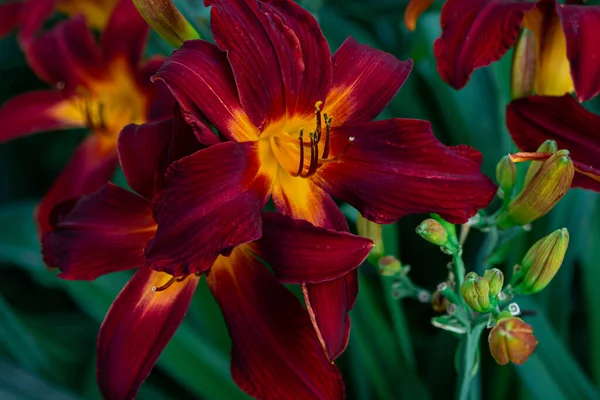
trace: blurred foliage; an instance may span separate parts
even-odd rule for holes
[[[95,383],[95,342],[98,328],[107,310],[128,277],[128,273],[115,274],[90,282],[61,281],[43,265],[32,215],[34,207],[64,165],[78,142],[84,137],[85,131],[66,131],[32,136],[0,145],[0,399],[95,399],[100,397]],[[482,365],[470,398],[575,399],[597,399],[600,382],[600,307],[596,307],[596,286],[600,280],[600,214],[595,193],[572,190],[548,216],[534,223],[532,231],[517,236],[504,246],[507,261],[500,267],[508,274],[533,242],[556,228],[568,227],[572,242],[563,266],[546,291],[518,302],[529,315],[525,320],[534,327],[540,346],[523,367],[497,367],[487,350],[487,333],[482,341]],[[514,148],[504,124],[504,109],[508,102],[510,53],[493,66],[476,71],[466,89],[457,92],[446,85],[437,74],[432,46],[439,31],[439,1],[419,20],[417,31],[409,33],[401,21],[407,0],[306,0],[301,3],[317,16],[333,51],[348,36],[402,58],[412,58],[416,65],[410,79],[380,118],[407,117],[431,120],[438,138],[449,145],[464,143],[478,148],[484,155],[483,172],[492,177],[497,161]],[[352,316],[352,331],[349,347],[338,363],[344,375],[349,399],[418,399],[449,398],[455,389],[454,353],[458,341],[451,334],[431,327],[432,308],[415,300],[388,301],[389,283],[369,264],[360,267],[360,295]],[[140,392],[139,399],[195,398],[202,399],[234,399],[247,397],[235,386],[229,374],[229,341],[220,312],[205,284],[201,284],[186,318]],[[448,258],[414,233],[414,229],[425,216],[413,216],[383,228],[386,251],[412,266],[411,277],[419,285],[430,290],[446,278]],[[44,86],[28,68],[13,35],[0,41],[0,103],[17,94]],[[464,251],[468,270],[484,271],[490,236],[473,231]],[[175,2],[205,38],[209,38],[208,13],[200,0]],[[153,34],[147,52],[167,54],[171,49]],[[588,107],[600,111],[599,104],[591,102]]]

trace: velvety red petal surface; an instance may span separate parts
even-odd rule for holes
[[[342,276],[359,266],[366,258],[373,245],[372,241],[363,237],[314,226],[309,222],[284,216],[278,213],[263,213],[263,234],[253,247],[259,256],[269,263],[279,281],[283,283],[313,283],[331,280]]]
[[[325,105],[325,110],[333,119],[333,126],[357,122],[370,121],[380,114],[393,98],[408,77],[413,65],[412,60],[400,61],[392,55],[358,43],[353,38],[348,38],[340,47],[333,56],[333,84]]]
[[[131,0],[120,0],[115,7],[103,32],[100,42],[100,46],[105,60],[109,61],[121,57],[125,59],[134,71],[137,68],[143,53],[144,48],[148,35],[150,29],[139,13]]]
[[[148,263],[156,269],[166,271],[176,276],[206,271],[220,254],[227,254],[237,245],[255,240],[261,236],[262,222],[260,211],[266,201],[268,182],[257,180],[258,164],[256,143],[249,142],[240,144],[233,142],[226,142],[209,147],[172,164],[167,173],[165,181],[165,189],[155,198],[155,218],[159,226],[156,236],[150,243],[147,249]]]
[[[357,269],[341,277],[330,281],[303,285],[304,298],[315,329],[322,345],[329,359],[333,360],[340,356],[345,349],[349,340],[350,324],[349,311],[353,308],[358,292],[358,282]]]
[[[40,78],[49,84],[70,91],[74,90],[77,86],[86,84],[92,78],[100,78],[106,73],[101,55],[91,34],[82,17],[77,17],[58,23],[49,31],[32,41],[28,46],[25,52],[29,65]]]
[[[430,124],[426,121],[405,119],[392,119],[341,127],[333,131],[332,154],[338,154],[351,136],[355,139],[339,162],[325,164],[319,171],[320,177],[319,184],[335,197],[346,201],[359,210],[366,218],[378,223],[391,223],[408,214],[436,212],[452,223],[464,223],[480,209],[486,207],[496,194],[496,186],[480,172],[481,156],[479,152],[464,146],[456,148],[448,147],[439,142],[432,133]]]
[[[582,101],[586,101],[596,96],[600,91],[600,64],[598,60],[600,56],[600,14],[600,6],[588,6],[564,5],[558,4],[557,11],[561,20],[567,44],[567,56],[570,62],[573,81],[578,98]]]
[[[69,108],[70,97],[61,92],[52,90],[41,90],[23,94],[11,99],[2,105],[0,109],[0,142],[3,142],[34,133],[62,129],[84,127],[86,122],[82,119],[74,119],[60,112],[61,109]]]
[[[500,59],[515,43],[520,32],[525,13],[535,7],[535,2],[522,2],[518,0],[447,0],[442,9],[441,18],[442,35],[434,42],[434,51],[437,62],[437,68],[442,78],[450,85],[456,89],[460,89],[465,86],[474,69],[485,66]]]
[[[200,277],[192,275],[180,282],[176,282],[163,291],[153,291],[152,287],[159,287],[167,283],[172,276],[162,272],[157,272],[147,268],[141,268],[123,289],[109,310],[99,332],[97,348],[97,379],[100,390],[105,399],[118,400],[134,399],[140,386],[149,374],[160,354],[183,320]]]
[[[43,198],[37,209],[36,216],[39,229],[42,234],[51,229],[49,222],[49,218],[52,208],[57,204],[75,197],[91,194],[110,180],[116,168],[118,159],[116,150],[112,143],[106,143],[104,138],[97,135],[91,135],[85,139],[76,150],[67,165],[59,175]]]
[[[516,145],[524,151],[534,151],[546,140],[551,139],[556,141],[559,149],[567,149],[577,170],[578,170],[600,178],[600,135],[598,129],[600,125],[600,117],[586,110],[570,94],[560,97],[550,97],[534,96],[517,100],[510,103],[507,109],[507,126]],[[600,192],[600,184],[598,180],[576,172],[571,186],[585,188]]]
[[[204,122],[204,116],[214,125],[221,134],[230,139],[238,141],[258,139],[258,132],[245,113],[240,103],[234,79],[225,54],[214,45],[208,42],[198,40],[185,42],[182,47],[171,55],[156,75],[156,79],[164,81],[178,101],[186,121],[196,129],[201,129]]]
[[[12,32],[17,26],[20,22],[20,17],[22,8],[24,3],[18,1],[10,2],[0,5],[0,38]]]
[[[147,242],[154,234],[156,226],[151,213],[150,203],[136,194],[109,183],[92,195],[83,197],[77,202],[72,210],[57,223],[53,230],[42,236],[44,260],[49,266],[57,267],[62,271],[58,276],[64,279],[91,280],[107,273],[136,268],[145,264],[144,249]]]
[[[243,246],[235,249],[230,257],[220,257],[207,274],[207,282],[223,313],[232,342],[231,370],[234,381],[250,396],[265,399],[341,399],[344,395],[343,381],[335,365],[330,363],[323,352],[311,324],[309,316],[295,296],[281,285],[261,262],[255,258]]]
[[[44,23],[53,12],[55,4],[55,0],[29,0],[21,2],[22,6],[20,17],[18,21],[20,26],[18,36],[21,45],[26,49],[38,32],[42,27]]]
[[[132,124],[125,127],[121,132],[118,139],[118,151],[120,163],[124,174],[130,187],[141,195],[150,200],[153,198],[156,184],[158,166],[161,155],[170,139],[172,133],[173,125],[172,120],[162,120],[164,121],[151,122],[140,125],[136,125]]]
[[[154,120],[168,118],[172,116],[172,111],[175,104],[175,100],[166,85],[162,82],[157,82],[153,83],[151,79],[163,64],[166,58],[159,56],[154,56],[148,60],[136,71],[135,76],[137,85],[141,90],[147,99],[146,110],[146,116],[147,120]]]

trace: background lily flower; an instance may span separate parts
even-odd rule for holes
[[[534,151],[546,140],[555,140],[559,148],[568,149],[575,168],[575,173],[570,187],[580,187],[600,192],[600,137],[598,133],[598,127],[600,123],[600,117],[587,110],[570,95],[560,97],[536,96],[514,100],[507,108],[507,126],[515,143],[522,151]]]
[[[4,36],[16,28],[19,28],[18,36],[21,44],[26,49],[43,25],[46,20],[51,16],[54,11],[72,17],[82,15],[90,28],[102,30],[106,27],[109,21],[113,10],[119,0],[25,0],[23,1],[10,1],[0,5],[0,37]]]
[[[34,91],[20,95],[6,102],[0,109],[0,143],[37,132],[69,128],[88,128],[93,132],[80,145],[65,168],[44,197],[38,209],[37,220],[42,233],[49,229],[48,216],[53,206],[67,199],[85,194],[91,194],[110,179],[117,164],[116,142],[119,131],[130,122],[140,123],[147,120],[160,117],[171,110],[172,99],[165,89],[149,82],[149,78],[164,61],[161,57],[142,62],[141,57],[148,33],[148,27],[129,0],[122,0],[117,6],[98,45],[80,17],[62,23],[36,40],[30,48],[29,57],[30,64],[37,75],[55,89]]]
[[[228,142],[217,144],[176,163],[170,168],[166,189],[156,200],[157,234],[146,250],[151,265],[173,274],[201,272],[210,266],[218,256],[237,244],[251,241],[261,237],[260,210],[270,196],[280,212],[323,227],[346,230],[346,221],[331,196],[346,201],[358,209],[363,216],[378,223],[390,223],[407,214],[435,211],[451,222],[464,222],[491,201],[496,189],[489,179],[479,172],[481,155],[469,147],[449,148],[436,140],[427,121],[396,119],[372,122],[391,100],[409,75],[412,64],[349,39],[332,55],[316,21],[309,13],[291,1],[266,2],[251,0],[205,1],[211,6],[211,28],[217,46],[204,41],[189,41],[171,56],[155,77],[167,84],[178,101],[186,119],[192,126],[207,119]],[[357,291],[356,275],[352,274],[324,284],[304,286],[305,298],[328,354],[332,360],[344,350],[348,339],[349,323],[347,313],[353,306]],[[190,251],[190,244],[200,242],[213,244],[202,252]],[[177,254],[177,263],[172,263],[171,254]]]
[[[486,66],[500,59],[515,43],[523,26],[532,31],[535,40],[537,65],[534,88],[536,94],[558,96],[574,91],[581,102],[587,100],[600,93],[600,68],[597,59],[600,54],[600,43],[592,38],[600,37],[600,6],[586,6],[561,4],[553,0],[540,0],[536,2],[481,0],[448,0],[443,7],[441,15],[442,35],[435,43],[434,48],[439,73],[448,84],[457,89],[464,87],[474,69]]]
[[[174,276],[145,266],[144,247],[156,230],[150,200],[162,186],[161,178],[169,162],[197,150],[198,144],[193,133],[183,125],[171,120],[125,127],[119,138],[119,154],[127,181],[137,194],[109,183],[91,196],[82,198],[43,238],[46,262],[59,267],[64,279],[93,279],[103,274],[127,269],[140,268],[115,300],[101,327],[98,340],[97,377],[101,391],[107,399],[132,399],[184,317],[200,277],[197,273]],[[232,340],[231,371],[234,380],[246,393],[258,398],[314,398],[341,399],[344,388],[340,374],[324,353],[312,326],[309,314],[297,299],[282,283],[320,282],[336,278],[356,268],[368,255],[373,243],[361,237],[314,226],[307,222],[267,212],[264,216],[264,236],[257,242],[236,247],[228,256],[220,256],[206,272],[207,283],[222,311]],[[270,264],[274,271],[273,275],[256,255]]]

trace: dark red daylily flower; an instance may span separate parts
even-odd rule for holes
[[[331,196],[347,201],[368,218],[379,223],[390,223],[410,213],[438,212],[451,222],[464,222],[493,198],[496,188],[480,171],[481,155],[468,147],[449,148],[436,140],[427,121],[399,119],[372,122],[394,96],[409,75],[412,64],[349,39],[332,55],[315,19],[292,1],[216,0],[204,2],[211,6],[211,27],[217,46],[204,41],[188,41],[170,57],[155,77],[166,83],[178,101],[188,122],[192,125],[208,120],[226,140],[174,164],[168,173],[167,189],[157,198],[155,208],[159,229],[146,251],[152,266],[175,275],[202,272],[235,245],[261,237],[260,210],[270,196],[281,213],[327,228],[347,230],[346,221]],[[332,360],[346,347],[349,329],[348,311],[353,307],[357,291],[357,277],[353,274],[323,284],[305,286],[304,293],[320,338]],[[210,243],[203,252],[191,252],[191,243]],[[177,254],[177,263],[172,262],[172,254]]]
[[[119,0],[24,0],[20,1],[10,1],[0,5],[0,37],[4,36],[19,27],[19,42],[26,48],[31,42],[42,27],[45,21],[55,12],[66,15],[70,17],[81,15],[85,18],[86,24],[91,28],[99,30],[103,30],[109,22],[112,12]]]
[[[172,111],[172,98],[164,87],[153,85],[148,81],[165,59],[155,58],[143,63],[141,56],[148,33],[148,27],[129,0],[121,0],[111,18],[98,46],[81,18],[60,23],[55,28],[36,39],[30,47],[29,58],[31,66],[39,77],[57,89],[35,91],[23,94],[5,103],[0,109],[0,143],[37,132],[69,128],[88,127],[93,134],[87,137],[75,152],[72,158],[43,199],[38,210],[37,220],[42,233],[49,229],[48,220],[49,213],[54,205],[70,198],[92,193],[110,179],[117,164],[116,142],[119,131],[130,122],[140,123],[161,116]]]
[[[600,124],[600,117],[588,111],[570,95],[560,97],[536,96],[515,100],[507,108],[507,126],[516,145],[524,151],[533,152],[546,140],[555,140],[559,149],[568,149],[575,168],[575,174],[571,186],[584,188],[600,192],[600,135],[598,131]]]
[[[498,60],[515,44],[523,26],[532,32],[536,43],[536,72],[534,90],[538,95],[560,96],[574,90],[580,101],[588,100],[600,92],[600,64],[596,61],[600,55],[600,43],[597,39],[600,35],[600,6],[585,6],[559,3],[554,0],[540,0],[533,2],[514,0],[448,0],[443,7],[441,15],[442,36],[435,42],[434,49],[439,73],[448,84],[457,89],[464,87],[474,69],[480,68]]]
[[[145,266],[144,246],[157,230],[151,211],[151,197],[164,185],[161,177],[169,162],[192,152],[198,148],[198,142],[183,123],[173,129],[171,120],[124,128],[119,139],[119,155],[127,181],[137,194],[109,183],[91,196],[85,196],[67,213],[43,239],[43,250],[46,262],[61,269],[60,277],[67,279],[93,279],[106,273],[127,269],[140,268],[121,292],[110,309],[100,330],[98,341],[97,376],[100,389],[106,399],[132,399],[184,317],[200,277],[199,273],[175,276]],[[205,271],[208,284],[223,313],[232,340],[231,371],[234,381],[249,395],[259,398],[309,398],[338,399],[343,397],[344,387],[337,367],[328,360],[313,328],[309,314],[297,299],[282,283],[324,282],[337,278],[356,268],[368,255],[373,243],[365,238],[314,226],[307,222],[274,213],[264,213],[264,235],[259,241],[235,247],[228,256],[219,256],[210,268]],[[273,275],[261,260],[267,261],[273,269]]]

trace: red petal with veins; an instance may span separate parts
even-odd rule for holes
[[[378,223],[391,223],[408,214],[437,212],[452,223],[464,223],[480,209],[486,207],[496,194],[496,186],[480,172],[481,156],[479,152],[465,146],[455,148],[446,146],[439,142],[432,133],[430,124],[425,121],[405,119],[392,119],[339,127],[332,134],[332,154],[339,154],[348,142],[348,137],[355,138],[339,161],[323,165],[318,173],[321,177],[317,181],[323,188],[334,196],[348,202],[356,208],[368,219]]]
[[[133,72],[138,68],[149,33],[149,27],[139,13],[131,0],[120,0],[114,8],[100,40],[100,47],[105,61],[110,61],[120,57],[124,58]]]
[[[10,33],[20,24],[21,13],[24,3],[19,1],[20,2],[10,2],[0,5],[0,38],[1,38]]]
[[[55,205],[79,196],[91,194],[101,187],[111,179],[117,165],[117,153],[112,140],[108,141],[101,136],[95,134],[87,137],[77,149],[69,162],[54,182],[42,200],[37,210],[36,216],[40,232],[42,234],[50,230],[49,219],[51,211]]]
[[[306,221],[299,219],[293,219],[277,213],[263,213],[263,234],[253,247],[259,256],[269,263],[279,281],[283,283],[315,283],[331,280],[342,276],[356,268],[365,260],[373,245],[372,241],[363,237],[328,229],[317,227]]]
[[[333,56],[333,82],[331,91],[327,98],[324,111],[333,117],[333,126],[356,122],[369,121],[378,116],[394,97],[408,77],[413,65],[412,60],[400,61],[392,55],[358,43],[353,38],[348,38],[340,47]]]
[[[500,59],[515,43],[520,32],[525,13],[535,7],[536,2],[522,2],[518,0],[447,0],[442,9],[441,18],[442,35],[434,42],[434,50],[438,71],[441,76],[448,84],[456,89],[460,89],[465,86],[473,70],[490,64]]]
[[[572,77],[576,92],[580,101],[586,101],[596,96],[600,91],[600,65],[598,61],[600,57],[600,15],[600,6],[586,6],[557,4],[556,8],[561,20],[567,44],[567,56],[570,62]]]
[[[136,71],[135,76],[137,85],[147,98],[146,111],[146,120],[154,120],[172,117],[172,111],[175,104],[175,100],[164,83],[153,83],[151,79],[163,64],[166,59],[163,57],[155,56],[151,58]]]
[[[265,399],[340,399],[344,397],[344,385],[340,374],[335,365],[329,362],[322,350],[311,324],[309,316],[295,296],[279,283],[263,264],[242,247],[237,247],[229,257],[220,257],[207,274],[207,282],[223,313],[232,342],[231,371],[233,378],[240,388],[253,397]]]
[[[100,390],[104,398],[114,400],[135,399],[140,386],[149,374],[160,354],[175,332],[185,316],[200,277],[192,275],[181,282],[176,282],[163,291],[153,291],[152,288],[164,285],[171,277],[166,273],[154,271],[148,268],[142,268],[137,272],[123,289],[109,310],[99,332],[97,347],[97,379]]]
[[[50,90],[44,91],[40,90],[22,94],[11,99],[2,105],[0,109],[0,143],[35,133],[63,129],[85,127],[85,121],[81,118],[72,118],[77,115],[65,112],[70,109],[70,103],[74,99],[61,92]]]
[[[61,270],[59,277],[64,279],[83,280],[91,280],[108,273],[136,268],[145,264],[144,249],[147,242],[154,234],[156,226],[151,213],[150,202],[127,190],[109,183],[92,195],[82,197],[68,214],[60,219],[51,231],[45,234],[42,238],[44,259],[47,264]]]
[[[240,103],[234,79],[225,54],[214,45],[204,41],[195,40],[186,42],[168,58],[164,65],[158,72],[155,79],[163,80],[169,88],[179,104],[186,121],[196,129],[201,129],[204,122],[205,117],[216,127],[219,133],[230,139],[238,141],[251,140],[258,138],[258,132],[245,113]]]
[[[172,164],[167,173],[165,180],[165,188],[155,199],[155,217],[159,227],[156,235],[147,248],[148,263],[156,269],[166,271],[175,276],[206,271],[220,254],[227,254],[237,245],[255,240],[261,236],[262,222],[260,211],[265,203],[269,185],[263,178],[257,177],[259,167],[257,151],[257,143],[249,142],[244,143],[226,142],[209,147]]]
[[[588,111],[570,95],[559,97],[550,97],[534,96],[517,100],[510,103],[507,109],[507,126],[513,139],[519,148],[525,151],[535,151],[546,139],[556,140],[559,149],[565,149],[569,151],[577,172],[574,177],[572,187],[581,187],[600,192],[600,136],[597,131],[600,124],[600,117]]]

